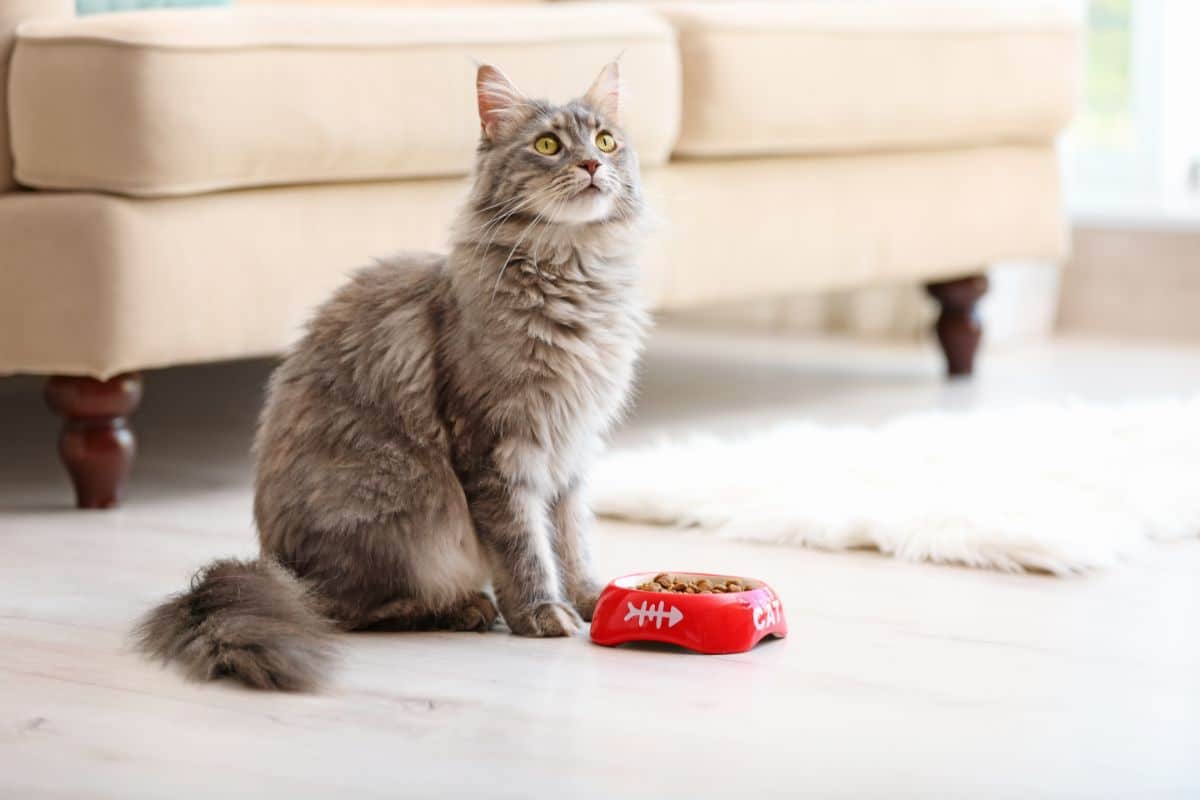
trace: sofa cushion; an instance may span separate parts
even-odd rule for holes
[[[678,29],[684,76],[683,119],[677,154],[700,157],[883,150],[1051,140],[1068,122],[1080,90],[1080,23],[1073,3],[1018,0],[964,3],[959,0],[840,0],[832,2],[797,1],[787,2],[656,3]]]
[[[626,124],[647,165],[666,160],[677,133],[679,97],[678,57],[672,28],[650,9],[568,4],[503,8],[413,9],[318,9],[258,7],[103,15],[78,19],[27,23],[20,28],[11,74],[12,144],[18,181],[35,188],[97,190],[139,196],[165,196],[261,185],[456,175],[468,171],[478,136],[472,58],[497,62],[527,93],[562,100],[583,94],[603,64],[622,52],[623,75],[633,88],[626,101]]]
[[[101,377],[132,369],[278,353],[293,339],[313,306],[326,298],[351,269],[395,248],[439,248],[466,183],[462,178],[267,188],[155,200],[90,193],[9,193],[0,200],[0,372],[87,374]],[[821,157],[697,160],[645,172],[646,194],[665,219],[643,260],[644,292],[655,309],[675,309],[763,296],[961,275],[1001,259],[1055,260],[1064,252],[1064,232],[1057,164],[1053,147],[1005,147]],[[712,197],[735,197],[739,202],[713,202]]]
[[[9,140],[8,108],[7,95],[9,65],[16,30],[19,25],[33,18],[58,16],[69,17],[74,11],[74,0],[0,0],[0,193],[14,186]]]

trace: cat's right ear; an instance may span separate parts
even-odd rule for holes
[[[476,84],[478,108],[483,135],[490,140],[495,140],[503,131],[506,124],[518,116],[526,100],[513,83],[498,68],[484,63],[478,67]]]

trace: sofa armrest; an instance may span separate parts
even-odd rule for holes
[[[0,193],[11,190],[15,185],[9,135],[7,92],[9,63],[13,47],[15,30],[20,23],[35,18],[74,16],[74,0],[0,0]]]

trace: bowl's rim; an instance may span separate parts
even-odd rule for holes
[[[611,580],[609,585],[622,590],[636,592],[647,596],[685,598],[710,598],[717,599],[734,598],[747,595],[757,591],[767,589],[768,585],[765,581],[747,576],[679,570],[658,570],[656,571],[631,573],[617,577]],[[704,594],[690,594],[670,592],[657,592],[642,590],[637,587],[663,573],[688,578],[702,578],[735,579],[750,587],[745,591],[739,592]]]

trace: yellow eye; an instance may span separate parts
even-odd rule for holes
[[[555,155],[559,151],[561,146],[559,140],[555,137],[551,135],[545,135],[540,137],[535,141],[534,146],[536,151],[544,155]]]
[[[595,140],[597,147],[603,152],[608,153],[616,150],[616,141],[612,134],[606,131],[601,131],[596,135]]]

